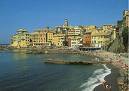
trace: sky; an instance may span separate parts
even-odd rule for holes
[[[128,9],[127,3],[128,5],[128,0],[0,0],[0,43],[4,44],[5,43],[9,43],[10,41],[11,36],[15,34],[17,29],[21,28],[25,28],[30,32],[31,32],[38,28],[42,28],[47,26],[52,27],[59,25],[61,25],[64,23],[64,19],[67,18],[69,21],[70,25],[93,25],[100,26],[104,24],[116,24],[117,22],[117,20],[121,20],[122,18],[122,14],[123,10]]]

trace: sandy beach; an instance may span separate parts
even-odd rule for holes
[[[119,71],[116,67],[108,65],[109,68],[111,68],[112,73],[109,75],[105,77],[105,80],[112,86],[111,91],[119,91],[117,83],[117,79],[120,75],[119,76]],[[106,90],[103,86],[104,85],[100,85],[98,86],[93,90],[96,91],[108,91],[110,90]]]
[[[128,77],[129,73],[128,71],[129,67],[128,62],[128,58],[121,56],[121,54],[117,54],[109,52],[101,51],[99,52],[97,52],[92,55],[95,55],[99,57],[104,59],[102,60],[107,60],[112,61],[112,65],[111,63],[112,67],[113,65],[112,70],[113,70],[111,74],[106,77],[105,80],[110,83],[115,83],[111,86],[114,87],[111,89],[114,91],[113,89],[115,86],[113,85],[117,84],[116,86],[118,86],[120,91],[128,91],[128,85],[129,79],[128,81],[129,75]],[[98,91],[98,88],[100,91],[104,91],[101,87],[103,86],[98,86],[100,87],[97,87],[95,91]]]

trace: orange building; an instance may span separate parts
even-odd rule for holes
[[[41,47],[46,45],[46,31],[41,30],[37,30],[39,31],[36,31],[32,33],[31,32],[31,37],[33,44],[33,46],[37,47]]]
[[[91,32],[86,32],[83,37],[83,45],[89,47],[91,46]]]

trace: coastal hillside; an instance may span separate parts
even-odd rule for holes
[[[124,52],[128,52],[128,46],[129,48],[128,41],[128,33],[129,29],[128,20],[128,15],[124,15],[126,16],[123,16],[123,19],[117,22],[117,27],[119,31],[119,33],[117,35],[116,39],[111,42],[108,47],[107,50],[113,52],[117,53]]]
[[[111,42],[107,50],[111,52],[118,53],[125,52],[125,48],[122,42],[122,40],[120,36],[118,36],[115,40]]]

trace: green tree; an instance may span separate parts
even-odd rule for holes
[[[66,41],[63,41],[63,46],[68,46],[68,41],[64,40]]]

